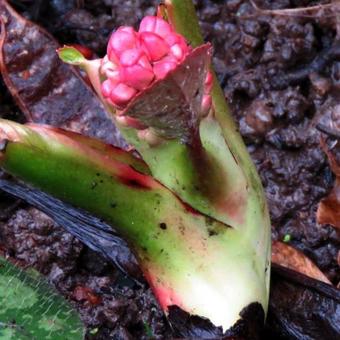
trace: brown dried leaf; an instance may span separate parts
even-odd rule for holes
[[[117,146],[126,146],[126,144],[112,121],[107,115],[103,106],[93,91],[84,81],[77,71],[72,67],[61,62],[55,50],[60,47],[56,40],[47,32],[37,25],[27,20],[14,11],[5,0],[0,0],[0,15],[1,25],[0,48],[0,64],[2,75],[6,84],[28,121],[47,124],[68,129],[101,139]]]
[[[337,161],[335,156],[328,150],[326,144],[322,139],[321,145],[326,154],[327,154],[330,165],[332,171],[336,177],[335,184],[333,188],[327,197],[322,199],[319,204],[317,212],[317,222],[320,224],[329,224],[337,228],[340,228],[340,165]]]
[[[272,262],[282,266],[298,272],[315,279],[326,283],[331,284],[331,283],[328,279],[312,261],[308,258],[301,252],[290,246],[284,243],[275,240],[272,244]]]

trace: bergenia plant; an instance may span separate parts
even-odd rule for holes
[[[10,173],[72,204],[83,208],[109,222],[127,241],[137,258],[146,278],[166,315],[179,335],[198,336],[192,329],[200,324],[207,337],[239,334],[242,328],[246,329],[243,334],[249,335],[255,323],[263,324],[268,302],[270,266],[270,223],[260,180],[234,124],[230,118],[224,96],[211,70],[212,45],[203,43],[192,3],[188,0],[166,0],[155,16],[147,16],[141,22],[137,31],[132,27],[121,27],[113,32],[108,43],[107,53],[102,59],[88,60],[73,47],[64,47],[58,51],[60,59],[85,69],[95,90],[128,143],[134,148],[136,156],[119,149],[109,148],[100,142],[72,133],[44,126],[31,125],[23,126],[5,121],[0,122],[0,138],[7,141],[1,153],[1,165]]]

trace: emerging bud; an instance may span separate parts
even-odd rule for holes
[[[152,84],[155,80],[162,79],[181,62],[182,62],[191,49],[182,36],[173,31],[172,27],[164,20],[158,17],[152,16],[148,16],[143,19],[137,32],[131,27],[121,27],[111,35],[108,46],[107,55],[103,58],[102,63],[101,71],[107,78],[102,85],[102,93],[105,99],[116,108],[123,109],[128,103],[132,99],[141,91]]]
[[[168,22],[159,17],[153,16],[147,16],[142,20],[138,31],[126,26],[118,28],[111,36],[108,45],[107,54],[101,61],[100,73],[107,78],[101,84],[101,93],[108,104],[116,109],[116,119],[119,124],[139,130],[138,137],[153,146],[159,144],[160,136],[168,138],[189,138],[189,132],[194,120],[198,121],[209,114],[212,104],[211,92],[213,84],[213,76],[209,70],[210,55],[208,51],[200,55],[196,52],[201,48],[193,49],[188,45],[184,37],[177,33]],[[168,102],[161,101],[156,105],[155,110],[151,109],[151,115],[146,108],[143,114],[139,108],[137,113],[130,110],[137,103],[133,100],[138,96],[137,102],[144,102],[143,106],[153,105],[153,98],[157,97],[160,90],[168,87],[168,92],[164,92],[160,97],[174,96],[173,101],[168,98]],[[195,111],[190,114],[183,108],[182,117],[176,117],[174,113],[181,111],[181,108],[173,109],[178,105],[184,105],[181,100],[187,101],[186,105]],[[196,96],[187,89],[197,87]],[[174,132],[176,125],[183,127],[181,132]],[[205,75],[192,78],[190,72]],[[176,119],[183,119],[182,123]],[[160,80],[167,82],[161,84]],[[188,123],[191,118],[192,122]]]

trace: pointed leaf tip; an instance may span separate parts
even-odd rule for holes
[[[64,62],[68,64],[75,65],[82,65],[86,60],[86,59],[80,51],[73,47],[69,46],[65,46],[56,50],[58,54],[60,59]]]

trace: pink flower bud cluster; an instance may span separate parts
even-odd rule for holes
[[[169,24],[164,20],[155,16],[147,16],[141,21],[138,33],[131,27],[121,27],[111,35],[107,50],[107,54],[104,58],[102,64],[102,72],[107,78],[102,85],[102,95],[114,106],[121,109],[125,107],[132,98],[151,84],[155,80],[162,79],[181,62],[190,51],[190,48],[183,37],[175,32]]]

